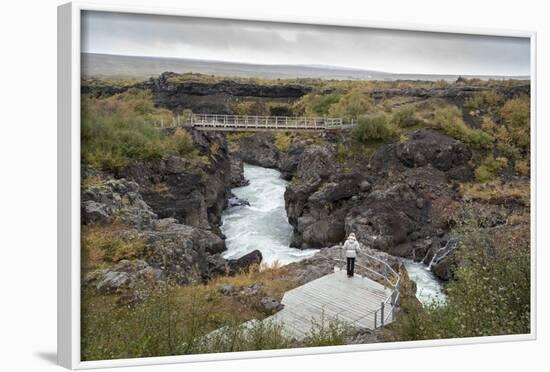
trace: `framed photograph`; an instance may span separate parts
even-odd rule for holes
[[[458,344],[530,340],[536,338],[535,259],[535,33],[386,24],[301,17],[274,19],[163,9],[74,2],[58,8],[58,363],[73,369],[423,347]]]

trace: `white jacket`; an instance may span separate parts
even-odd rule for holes
[[[345,242],[343,246],[343,251],[344,249],[347,258],[353,258],[357,257],[357,254],[360,250],[360,246],[357,240],[348,238]]]

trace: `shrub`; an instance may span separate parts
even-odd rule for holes
[[[530,98],[527,96],[523,96],[515,99],[508,100],[501,109],[500,113],[509,132],[513,143],[517,146],[524,149],[528,149],[530,145]]]
[[[279,131],[274,134],[275,141],[274,139],[274,144],[277,149],[283,152],[286,152],[290,146],[292,142],[292,138],[288,132],[283,132]]]
[[[517,172],[521,175],[526,176],[530,175],[530,169],[529,164],[527,160],[517,160],[515,163],[515,167],[514,167],[516,171]]]
[[[175,148],[179,154],[183,156],[191,153],[194,149],[194,144],[192,136],[190,135],[188,131],[182,128],[176,128],[173,135],[172,134],[172,139],[174,143]]]
[[[478,182],[485,182],[494,178],[497,173],[501,171],[508,166],[508,160],[503,157],[499,157],[495,158],[489,154],[475,170],[475,177]]]
[[[461,237],[460,248],[455,254],[458,264],[454,268],[454,278],[447,286],[447,304],[422,308],[403,302],[404,315],[396,325],[399,340],[408,340],[469,337],[530,333],[530,276],[529,217],[525,216],[516,216],[518,221],[503,228],[496,235],[492,229],[484,227],[484,217],[477,216],[458,223],[454,233]],[[477,214],[473,209],[467,213]]]
[[[347,120],[353,119],[357,119],[359,116],[367,114],[372,111],[374,107],[370,97],[366,94],[358,90],[354,90],[344,96],[336,103],[330,106],[329,112],[329,116],[334,117],[340,117]]]
[[[497,92],[491,90],[487,91],[482,91],[476,92],[473,96],[466,99],[464,103],[464,106],[470,109],[478,109],[486,107],[494,106],[498,105],[502,98]]]
[[[341,94],[333,93],[324,95],[309,93],[296,102],[293,106],[293,110],[295,115],[318,116],[327,116],[329,113],[329,108],[340,100]]]
[[[267,111],[265,105],[260,102],[254,101],[243,101],[238,103],[231,105],[231,110],[237,115],[266,115]]]
[[[401,128],[408,128],[416,125],[420,122],[416,116],[416,111],[414,106],[406,106],[394,112],[392,116],[392,122],[397,126]]]
[[[444,106],[436,109],[434,113],[434,119],[437,125],[448,135],[471,145],[476,148],[481,149],[487,149],[491,147],[494,140],[492,136],[479,129],[473,129],[467,126],[464,122],[460,110],[455,106]]]
[[[361,116],[358,120],[352,131],[352,137],[357,143],[364,144],[388,141],[397,134],[395,127],[389,122],[385,114],[376,114],[378,115],[366,116]]]

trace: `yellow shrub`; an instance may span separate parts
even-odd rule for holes
[[[530,169],[529,164],[527,160],[517,160],[515,163],[515,171],[524,176],[528,176],[530,173]]]

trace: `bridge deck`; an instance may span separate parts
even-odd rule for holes
[[[224,131],[279,131],[283,130],[290,131],[322,131],[331,130],[348,129],[353,127],[353,122],[348,123],[344,123],[341,118],[300,117],[272,116],[230,115],[202,114],[193,114],[189,119],[188,125],[199,130]]]
[[[286,292],[282,300],[284,307],[281,311],[263,320],[282,323],[284,331],[287,335],[302,340],[310,333],[314,324],[327,326],[329,321],[338,320],[355,327],[374,329],[380,326],[383,317],[386,325],[393,320],[392,306],[388,301],[383,312],[380,310],[381,304],[391,296],[392,290],[368,278],[357,275],[349,279],[345,272],[336,268],[334,273],[327,275]]]

